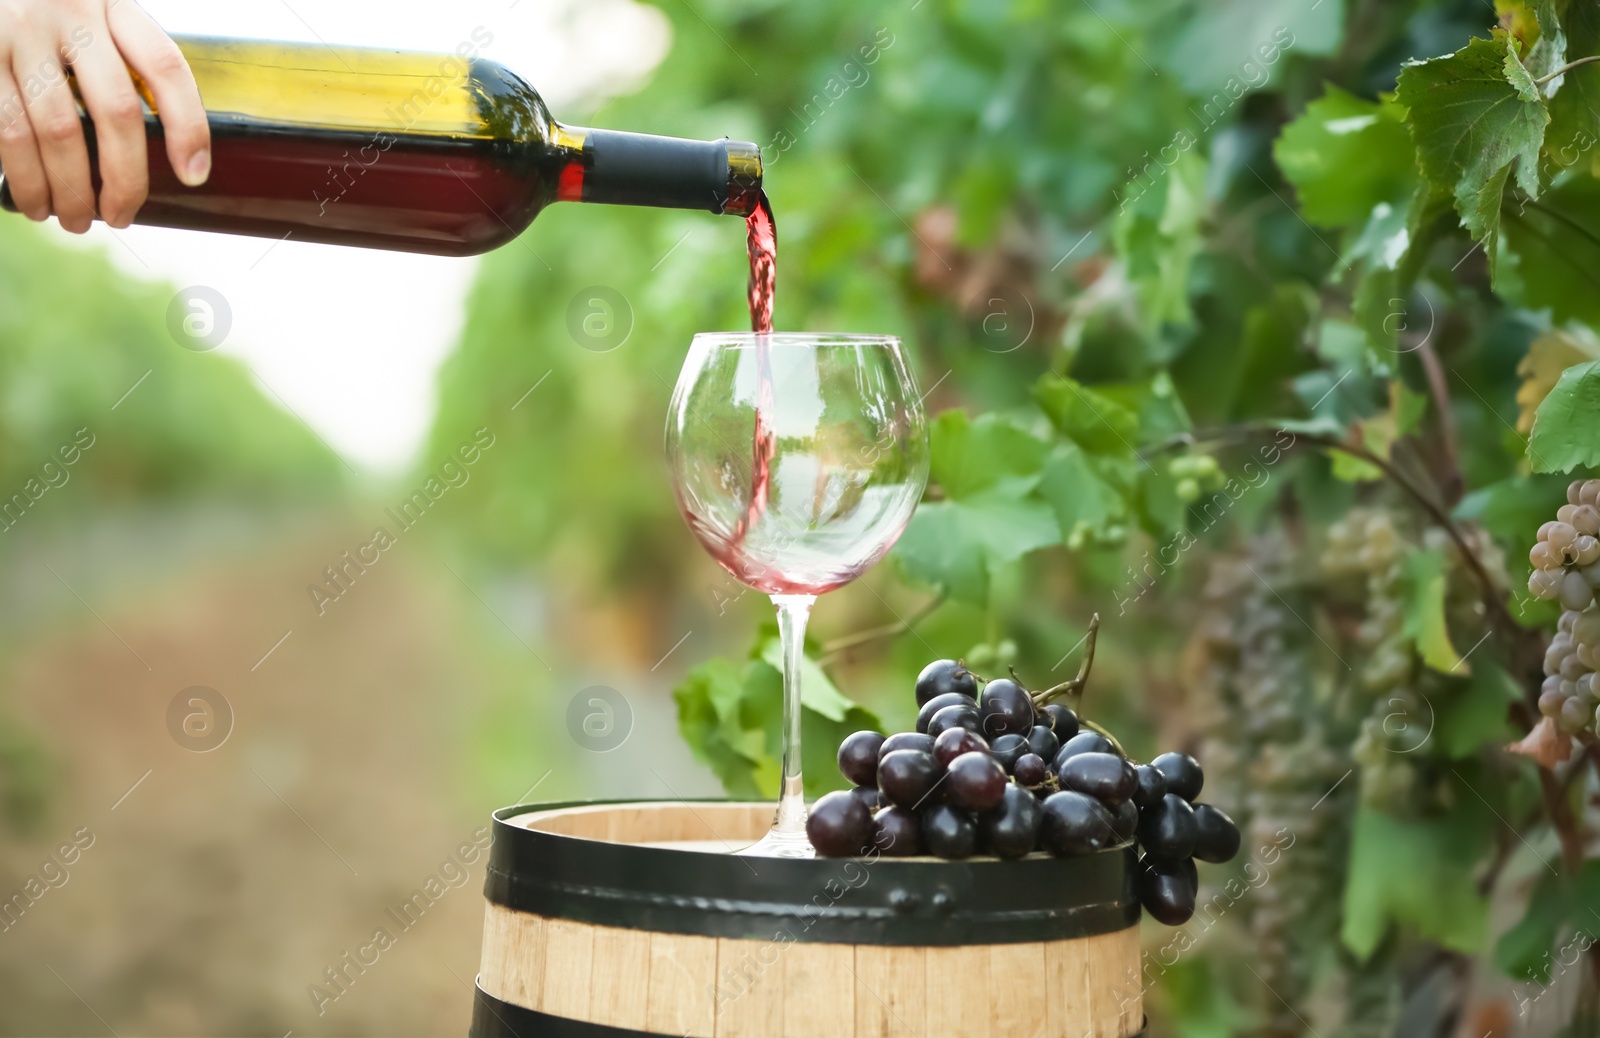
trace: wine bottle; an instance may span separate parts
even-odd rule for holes
[[[535,90],[514,73],[476,53],[490,38],[481,28],[454,53],[433,54],[222,38],[174,37],[194,73],[212,132],[212,173],[205,185],[190,188],[180,182],[168,161],[154,101],[136,75],[134,81],[145,101],[150,191],[134,222],[151,225],[454,256],[476,255],[511,241],[552,201],[581,201],[703,210],[747,217],[760,199],[762,160],[756,144],[729,140],[700,141],[563,125],[554,119]],[[0,182],[0,206],[16,211],[8,189]],[[93,126],[85,114],[84,125],[94,160]]]

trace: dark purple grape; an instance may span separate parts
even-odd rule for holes
[[[1023,857],[1032,851],[1036,844],[1042,811],[1036,798],[1026,790],[1013,784],[1007,784],[1000,805],[978,817],[979,845],[998,857],[1011,859]]]
[[[1049,768],[1044,759],[1035,754],[1025,754],[1017,760],[1013,769],[1013,774],[1018,784],[1030,788],[1038,787],[1047,782],[1050,774]]]
[[[1119,843],[1132,840],[1136,836],[1140,815],[1139,810],[1132,800],[1125,800],[1116,806],[1112,811],[1114,829]]]
[[[1112,753],[1088,752],[1075,755],[1062,762],[1058,774],[1062,787],[1091,795],[1113,807],[1131,798],[1137,786],[1137,772],[1134,766],[1124,759]]]
[[[1080,729],[1080,721],[1073,710],[1061,703],[1049,703],[1041,711],[1041,723],[1046,723],[1043,719],[1048,718],[1048,723],[1057,739],[1063,743],[1077,734]]]
[[[933,717],[941,710],[951,706],[966,705],[976,710],[976,702],[971,698],[952,692],[939,695],[931,699],[920,708],[915,727],[917,733],[928,733],[929,725]]]
[[[1106,753],[1115,754],[1115,748],[1105,736],[1093,731],[1082,731],[1062,744],[1054,759],[1054,768],[1058,772],[1063,764],[1072,757],[1084,753]]]
[[[934,741],[932,737],[925,734],[913,732],[906,732],[889,735],[879,752],[879,761],[890,752],[906,749],[923,751],[932,754],[934,747]]]
[[[1167,861],[1175,862],[1191,857],[1194,851],[1198,833],[1193,808],[1177,794],[1168,793],[1157,807],[1139,812],[1138,840],[1150,856]]]
[[[974,752],[959,756],[949,764],[947,777],[944,784],[949,800],[957,806],[976,812],[986,811],[999,804],[1009,783],[1006,773],[988,753]]]
[[[980,732],[990,739],[1006,734],[1026,735],[1035,724],[1035,712],[1029,694],[1011,679],[998,679],[988,682],[978,699],[981,722]]]
[[[1140,861],[1138,884],[1141,903],[1151,916],[1167,926],[1178,926],[1188,921],[1194,913],[1198,887],[1191,877],[1193,862],[1187,859],[1182,862],[1161,862],[1147,857]]]
[[[935,740],[933,754],[940,764],[948,766],[951,761],[965,753],[974,752],[987,752],[989,748],[988,742],[979,735],[961,727],[945,729]]]
[[[936,740],[943,732],[953,728],[963,728],[975,734],[980,734],[980,721],[978,709],[969,702],[964,704],[946,707],[937,712],[930,721],[927,728],[927,734],[934,736]]]
[[[1096,799],[1078,792],[1064,791],[1050,795],[1043,803],[1040,836],[1040,841],[1044,849],[1059,857],[1085,854],[1100,850],[1116,842],[1113,819],[1108,809]]]
[[[1192,804],[1201,793],[1204,778],[1202,768],[1195,758],[1187,754],[1175,752],[1161,754],[1150,763],[1166,777],[1169,793],[1176,794]]]
[[[1241,845],[1241,835],[1237,826],[1227,814],[1210,804],[1196,804],[1193,808],[1197,832],[1194,857],[1206,862],[1223,863],[1230,861],[1237,855]]]
[[[926,666],[918,676],[915,688],[916,701],[919,708],[935,697],[949,693],[958,693],[976,701],[978,690],[977,678],[956,660],[938,660]]]
[[[1150,764],[1137,766],[1138,785],[1133,797],[1134,802],[1140,810],[1147,810],[1157,806],[1168,791],[1166,778],[1160,771]]]
[[[881,793],[875,786],[865,787],[857,786],[848,791],[861,800],[868,810],[874,812],[880,808],[883,804]]]
[[[1060,742],[1048,726],[1040,724],[1035,726],[1028,732],[1026,737],[1030,751],[1045,760],[1052,760],[1060,747]]]
[[[873,731],[858,731],[846,737],[841,744],[838,753],[838,765],[845,778],[857,786],[875,786],[877,765],[881,749],[886,740],[883,734]]]
[[[1029,751],[1028,744],[1024,736],[1016,734],[1005,734],[994,739],[990,747],[990,754],[1007,773],[1012,772],[1018,759]]]
[[[977,833],[976,823],[970,813],[948,804],[936,804],[923,813],[921,821],[922,844],[928,854],[945,859],[956,860],[970,857],[976,849]]]
[[[840,791],[826,794],[812,805],[806,824],[807,835],[818,854],[823,857],[848,857],[858,855],[866,849],[872,834],[872,814],[860,799],[847,792]]]
[[[879,762],[878,773],[879,790],[892,805],[917,810],[943,778],[944,770],[930,753],[914,750],[898,750],[887,755]]]
[[[910,857],[922,854],[921,833],[921,823],[916,813],[906,808],[890,806],[879,810],[873,817],[872,845],[885,857]]]

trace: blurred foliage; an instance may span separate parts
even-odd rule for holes
[[[47,243],[42,231],[23,220],[0,220],[0,493],[9,496],[36,478],[45,483],[42,466],[61,463],[60,451],[86,429],[94,442],[69,469],[102,501],[175,498],[200,493],[257,502],[341,485],[344,472],[339,462],[306,427],[264,399],[243,364],[229,359],[177,349],[167,327],[171,286],[137,283],[115,273],[108,259],[94,252]]]
[[[646,90],[584,118],[598,125],[761,141],[780,232],[779,327],[899,333],[936,414],[930,494],[869,595],[841,590],[817,612],[812,650],[840,689],[904,727],[912,675],[931,657],[964,656],[1050,684],[1096,609],[1108,615],[1090,708],[1141,756],[1156,744],[1197,744],[1208,693],[1183,645],[1202,617],[1198,564],[1272,533],[1302,560],[1321,551],[1329,527],[1355,504],[1393,509],[1413,535],[1405,563],[1354,598],[1314,572],[1300,577],[1308,655],[1340,651],[1297,731],[1362,774],[1363,805],[1330,814],[1338,828],[1295,889],[1342,907],[1344,951],[1292,943],[1321,1034],[1356,1034],[1399,1018],[1440,1034],[1475,994],[1424,1006],[1427,971],[1491,947],[1490,898],[1526,899],[1519,881],[1495,882],[1524,843],[1549,850],[1591,819],[1566,818],[1500,747],[1529,726],[1548,609],[1509,592],[1537,528],[1561,501],[1561,483],[1535,474],[1596,464],[1595,313],[1600,67],[1567,65],[1600,51],[1600,19],[1579,0],[1288,2],[944,0],[873,10],[823,3],[666,5],[675,47]],[[742,229],[692,214],[559,209],[485,264],[461,347],[444,374],[435,454],[478,425],[502,423],[514,462],[468,488],[475,507],[458,532],[498,564],[649,600],[677,616],[721,615],[728,590],[694,591],[707,565],[675,517],[658,454],[666,395],[694,331],[744,327]],[[699,662],[677,690],[684,735],[734,793],[771,792],[778,690],[760,635],[744,660]],[[1243,968],[1250,956],[1221,927],[1201,938],[1212,959],[1204,981],[1188,966],[1152,997],[1188,1033],[1277,1033],[1279,1009]],[[1441,728],[1401,777],[1382,738],[1350,746],[1379,686],[1436,710]],[[1575,926],[1568,896],[1547,890],[1502,948],[1501,962],[1526,963]],[[620,291],[632,333],[613,353],[589,352],[570,315],[592,312],[593,285]],[[1536,812],[1520,843],[1487,808]],[[1346,675],[1388,666],[1399,683],[1352,690]],[[1270,818],[1313,810],[1311,797],[1274,801]],[[1382,652],[1354,632],[1374,623],[1387,632]],[[1449,542],[1459,534],[1477,561],[1469,566]],[[1248,927],[1267,907],[1235,913]]]

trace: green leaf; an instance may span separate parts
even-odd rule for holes
[[[872,712],[851,700],[838,690],[821,666],[808,656],[802,656],[801,666],[802,732],[802,764],[804,784],[809,796],[849,786],[837,770],[837,748],[846,736],[860,730],[884,731],[883,722]],[[751,666],[747,683],[758,686],[760,695],[769,703],[775,696],[780,704],[778,715],[781,723],[782,653],[781,640],[773,633],[761,639],[757,646],[759,662]],[[781,765],[781,730],[774,728],[768,732],[769,753]]]
[[[1367,806],[1359,808],[1354,823],[1344,898],[1343,942],[1358,958],[1367,959],[1378,947],[1392,924],[1413,928],[1418,936],[1469,954],[1481,946],[1487,929],[1488,905],[1476,888],[1472,866],[1489,846],[1494,832],[1494,819],[1472,793],[1463,790],[1446,816],[1399,819]]]
[[[1397,214],[1403,231],[1403,214],[1418,182],[1414,147],[1398,106],[1364,100],[1330,85],[1323,97],[1311,103],[1298,118],[1285,127],[1274,146],[1274,156],[1287,181],[1296,188],[1304,217],[1313,222],[1331,228],[1367,222],[1380,204],[1388,214]]]
[[[1567,72],[1549,103],[1551,119],[1544,144],[1547,166],[1571,169],[1587,156],[1593,162],[1593,151],[1600,142],[1600,64],[1590,64]],[[1600,6],[1587,0],[1573,0],[1564,6],[1561,18],[1566,38],[1564,62],[1600,54]]]
[[[1203,103],[1226,113],[1246,92],[1267,86],[1290,55],[1328,56],[1337,53],[1344,37],[1345,4],[1340,0],[1309,4],[1288,0],[1194,0],[1175,24],[1175,30],[1156,56],[1165,68],[1175,74],[1190,93],[1204,95]]]
[[[781,776],[782,674],[781,643],[768,627],[743,665],[716,657],[692,669],[674,690],[680,731],[697,759],[709,766],[731,796],[761,799],[777,796]],[[816,663],[807,657],[802,660],[802,765],[807,792],[814,794],[845,786],[834,761],[837,746],[848,733],[864,729],[881,730],[883,725],[876,715],[845,697]]]
[[[952,410],[938,414],[930,431],[931,477],[954,500],[980,493],[1009,478],[1035,479],[1049,450],[1048,444],[999,415],[987,414],[971,421],[964,411]]]
[[[1504,669],[1492,662],[1483,662],[1473,670],[1472,681],[1438,705],[1435,732],[1439,747],[1449,758],[1458,760],[1475,756],[1487,745],[1502,745],[1513,737],[1507,714],[1509,706],[1521,698],[1520,690]]]
[[[1533,470],[1539,472],[1566,472],[1578,466],[1595,467],[1600,461],[1600,392],[1600,361],[1591,361],[1566,369],[1555,386],[1538,407],[1528,445],[1528,452]]]
[[[781,694],[777,700],[777,714],[773,714],[771,697],[751,696],[747,701],[749,664],[742,668],[723,658],[713,658],[692,669],[674,690],[680,732],[696,758],[710,768],[731,796],[759,799],[777,795],[781,770],[765,746],[768,723],[781,724]]]
[[[1404,635],[1413,640],[1424,662],[1433,669],[1449,674],[1465,676],[1471,673],[1470,665],[1458,654],[1451,643],[1445,619],[1446,562],[1443,550],[1415,551],[1405,558],[1404,567],[1411,588],[1404,609]]]
[[[927,503],[919,507],[893,552],[910,577],[943,589],[950,597],[983,604],[988,594],[991,566],[1014,560],[1031,551],[1062,542],[1062,532],[1050,507],[1038,499],[1018,496],[1004,488],[966,499]]]
[[[1124,522],[1127,514],[1126,501],[1117,488],[1103,478],[1091,459],[1075,444],[1064,444],[1057,447],[1044,467],[1038,493],[1054,510],[1063,542],[1072,547],[1080,546],[1086,536],[1102,534],[1110,525]]]
[[[1451,193],[1463,227],[1484,244],[1492,269],[1497,252],[1500,212],[1505,185],[1515,164],[1518,185],[1528,197],[1538,197],[1538,160],[1548,116],[1535,85],[1516,55],[1514,39],[1498,29],[1492,40],[1475,39],[1455,54],[1427,61],[1407,63],[1399,77],[1397,98],[1404,105],[1423,176],[1438,189]]]
[[[1495,959],[1498,966],[1513,979],[1546,984],[1550,982],[1555,944],[1571,929],[1593,936],[1600,924],[1588,914],[1600,903],[1600,861],[1590,860],[1576,877],[1546,874],[1542,875],[1522,919],[1501,936],[1495,947]]]
[[[819,664],[804,654],[801,661],[802,701],[803,707],[830,721],[843,722],[851,711],[862,709],[841,693]],[[758,657],[781,675],[783,662],[781,638],[775,635],[762,639],[758,647]]]
[[[1092,454],[1129,456],[1133,454],[1139,437],[1139,419],[1134,411],[1100,393],[1065,376],[1051,375],[1040,380],[1034,387],[1034,396],[1059,432]]]
[[[1411,391],[1403,382],[1397,380],[1390,383],[1391,411],[1395,425],[1396,438],[1408,436],[1416,430],[1427,409],[1428,396]]]
[[[1517,432],[1525,435],[1531,432],[1538,407],[1557,383],[1565,369],[1589,360],[1600,359],[1600,350],[1592,336],[1555,330],[1542,334],[1529,345],[1527,353],[1517,366],[1517,374],[1523,380],[1516,397],[1519,410],[1516,425]]]
[[[1522,284],[1521,301],[1531,309],[1548,308],[1556,324],[1578,321],[1600,327],[1600,182],[1588,176],[1577,176],[1554,188],[1538,201],[1505,208],[1504,239],[1518,260]],[[1507,294],[1497,281],[1495,289]]]
[[[1207,208],[1204,194],[1206,163],[1195,151],[1183,151],[1171,165],[1156,164],[1160,177],[1147,186],[1142,178],[1131,183],[1113,225],[1113,242],[1138,292],[1146,328],[1157,329],[1164,323],[1187,324],[1191,319],[1188,298],[1188,285],[1192,261],[1202,245],[1201,224]]]

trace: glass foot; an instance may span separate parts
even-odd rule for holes
[[[757,843],[738,852],[739,855],[799,859],[811,859],[817,856],[804,831],[794,832],[784,832],[774,828]]]

